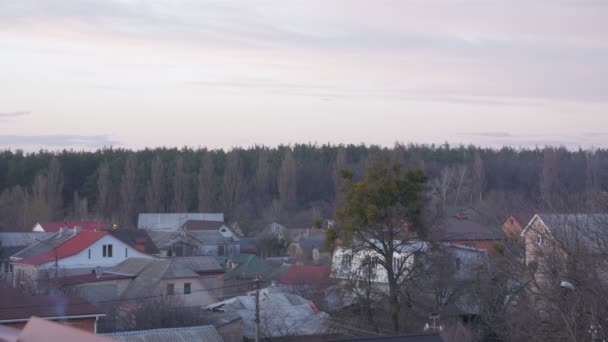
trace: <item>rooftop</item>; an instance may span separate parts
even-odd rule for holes
[[[79,253],[95,242],[108,234],[107,232],[95,231],[82,231],[78,233],[67,232],[71,234],[65,238],[66,234],[58,233],[59,236],[51,238],[32,246],[13,256],[13,258],[23,258],[15,261],[15,263],[35,265],[40,265],[51,262],[56,259],[62,259]],[[23,257],[22,253],[30,250],[35,250],[40,246],[39,253]],[[41,247],[43,244],[46,248]]]
[[[34,296],[26,294],[14,288],[4,286],[0,288],[0,324],[4,321],[25,321],[34,316],[51,319],[55,319],[61,317],[86,316],[105,316],[102,312],[94,306],[82,298],[72,295],[67,295],[59,292],[48,295],[38,295]]]
[[[37,224],[43,228],[45,232],[59,232],[61,228],[73,229],[76,227],[81,227],[84,231],[107,230],[110,228],[108,224],[100,221],[50,221],[48,222],[38,222]]]
[[[123,332],[103,334],[106,336],[118,341],[133,342],[163,342],[167,341],[180,342],[222,342],[224,341],[213,326],[196,326],[194,327],[189,327],[171,328]]]
[[[138,229],[163,230],[177,230],[183,226],[188,221],[194,220],[201,221],[213,221],[224,222],[224,213],[140,213],[138,219]]]

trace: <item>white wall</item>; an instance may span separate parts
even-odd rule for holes
[[[354,253],[349,249],[338,247],[334,252],[332,260],[332,277],[338,279],[351,279],[352,275],[361,274],[360,269],[367,256],[368,257],[372,258],[376,257],[380,258],[379,254],[371,250],[359,251]],[[386,270],[382,265],[377,265],[373,271],[373,281],[377,283],[388,283]],[[406,262],[406,268],[409,269],[414,261],[414,256],[410,253],[394,253],[393,258],[399,260],[399,262]],[[352,260],[350,269],[342,266],[342,261],[345,255],[352,255]]]
[[[112,267],[131,257],[148,258],[153,258],[150,256],[140,252],[116,238],[110,235],[106,235],[78,254],[59,260],[58,264],[59,268],[70,269],[90,269],[89,271],[97,267],[107,268]],[[103,245],[113,245],[112,257],[103,257]],[[53,261],[40,266],[40,269],[47,269],[55,267]],[[88,253],[89,249],[91,252],[91,257],[89,260]],[[125,247],[128,251],[125,258]]]
[[[42,226],[38,223],[37,222],[33,229],[34,232],[45,232],[45,231]]]

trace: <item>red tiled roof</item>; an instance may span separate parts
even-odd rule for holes
[[[0,287],[0,321],[5,320],[15,320],[28,319],[32,316],[45,317],[63,317],[89,315],[104,315],[101,311],[85,300],[77,296],[60,293],[49,295],[40,295],[34,296],[25,294],[15,288],[5,287]]]
[[[60,228],[65,227],[71,229],[75,227],[82,227],[83,231],[108,230],[111,228],[105,223],[100,221],[53,221],[51,222],[37,222],[41,225],[45,232],[59,232]]]
[[[54,261],[56,259],[61,259],[78,254],[95,242],[108,234],[107,232],[93,231],[82,231],[65,241],[65,242],[49,252],[36,255],[16,261],[15,263],[24,264],[39,265]]]
[[[184,225],[184,227],[188,230],[219,230],[224,224],[225,226],[224,222],[218,221],[214,221],[194,220],[188,220]]]
[[[326,266],[315,266],[297,265],[293,265],[282,276],[279,281],[280,284],[290,285],[307,284],[309,285],[326,284],[330,282],[330,268]]]

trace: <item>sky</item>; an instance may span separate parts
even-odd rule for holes
[[[131,148],[166,146],[224,148],[302,143],[361,143],[391,146],[395,143],[475,144],[488,147],[561,145],[571,148],[608,148],[608,1],[599,0],[445,0],[249,0],[245,1],[119,0],[4,0],[0,2],[0,148],[28,150],[71,148],[84,151],[108,146]]]

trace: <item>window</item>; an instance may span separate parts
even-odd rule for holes
[[[91,249],[88,249],[88,259],[91,259]]]
[[[166,289],[167,295],[174,295],[174,284],[170,283],[172,284],[167,284],[167,291]]]
[[[125,248],[125,258],[128,258],[128,248]]]
[[[103,245],[103,257],[107,257],[111,258],[113,255],[113,246],[110,244],[106,245]]]
[[[540,246],[541,245],[543,244],[543,236],[541,235],[537,235],[536,238],[536,244]]]
[[[401,262],[399,258],[397,257],[393,257],[392,264],[394,272],[398,272],[400,267],[401,267]]]
[[[225,246],[223,245],[219,245],[218,248],[218,255],[220,255],[220,256],[225,254]]]
[[[191,293],[191,283],[185,283],[184,286],[184,294],[186,294],[186,295]]]
[[[351,268],[352,259],[352,255],[346,254],[342,256],[341,264],[343,268]]]

